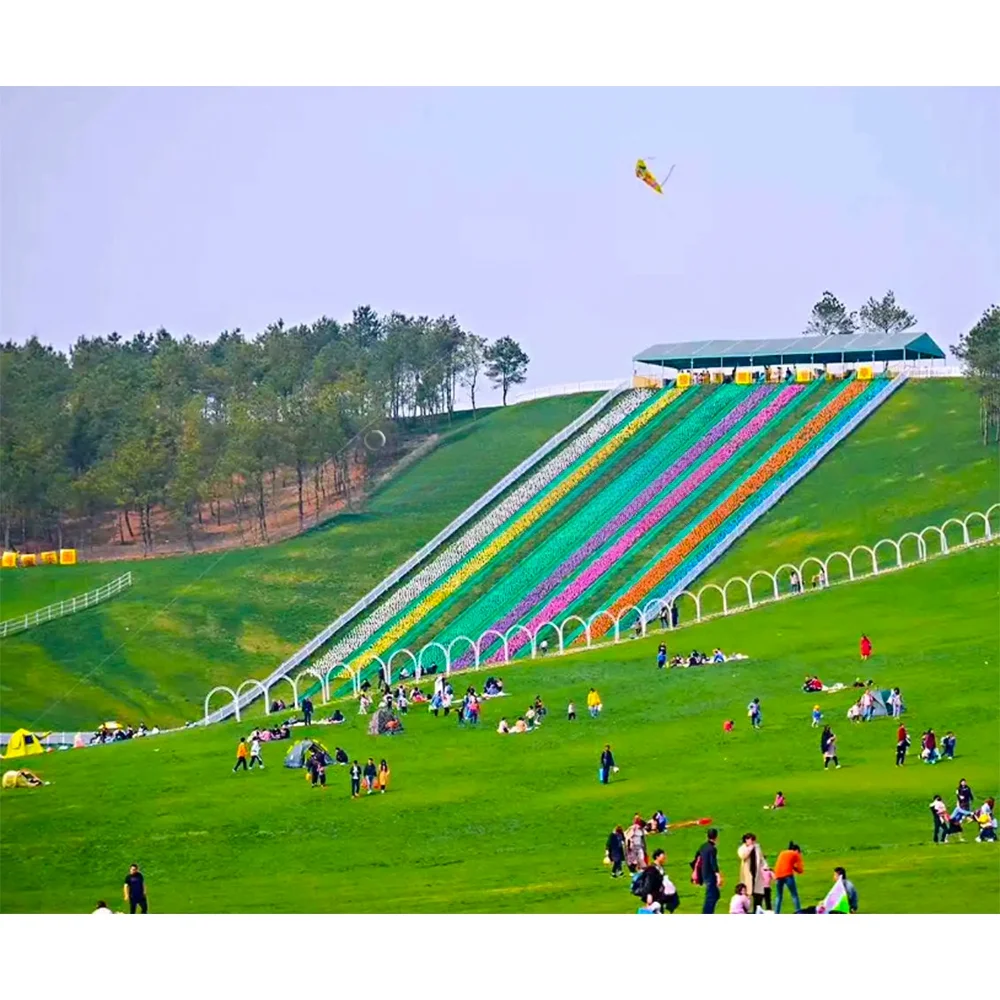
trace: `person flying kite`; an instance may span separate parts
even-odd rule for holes
[[[638,159],[635,168],[635,176],[659,194],[663,194],[663,187],[667,182],[672,174],[674,166],[672,165],[662,183],[654,176],[643,159]]]

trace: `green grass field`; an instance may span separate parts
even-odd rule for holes
[[[330,768],[327,789],[311,790],[300,772],[280,767],[288,743],[265,745],[266,772],[231,774],[238,728],[234,723],[110,747],[49,754],[29,762],[53,784],[37,791],[3,791],[0,851],[0,909],[5,912],[90,911],[99,897],[120,904],[122,878],[133,859],[142,866],[156,912],[634,912],[634,900],[600,863],[611,827],[661,807],[672,820],[711,816],[719,829],[725,905],[737,875],[736,848],[742,832],[756,831],[769,860],[794,837],[804,848],[803,903],[814,903],[825,893],[833,865],[844,865],[858,889],[862,912],[1000,912],[1000,852],[995,844],[932,844],[928,802],[940,792],[952,806],[957,779],[966,777],[980,802],[1000,786],[998,570],[1000,549],[991,546],[681,630],[676,646],[746,652],[749,662],[658,673],[653,659],[659,636],[501,672],[511,697],[487,703],[484,722],[475,732],[420,711],[409,713],[405,735],[371,738],[353,714],[345,727],[316,727],[310,732],[360,758],[387,756],[393,771],[389,794],[350,801],[346,768]],[[799,689],[806,672],[849,684],[861,670],[883,686],[900,685],[908,707],[905,720],[916,742],[926,726],[958,735],[957,759],[931,768],[912,758],[902,770],[893,766],[895,726],[888,718],[853,727],[843,718],[853,694],[805,695]],[[689,884],[687,863],[704,836],[696,828],[649,840],[665,847],[685,912],[700,911],[700,894]],[[549,704],[550,716],[537,733],[502,737],[493,731],[501,711],[513,717],[538,693]],[[809,713],[818,700],[838,735],[842,770],[824,771]],[[622,770],[606,788],[597,782],[598,755],[609,740]],[[595,722],[582,709],[591,685],[601,691],[605,714]],[[763,701],[763,730],[750,731],[744,706],[756,695]],[[872,635],[876,655],[863,669],[856,658],[860,631]],[[789,806],[779,813],[762,809],[780,788]],[[570,724],[563,715],[571,697],[582,717]],[[734,734],[721,732],[725,718],[737,720]]]
[[[135,586],[102,606],[6,639],[0,645],[0,727],[7,731],[22,725],[53,729],[87,727],[111,717],[165,727],[199,717],[205,693],[216,684],[237,684],[249,676],[264,676],[376,584],[510,470],[599,398],[598,392],[551,398],[493,411],[478,421],[463,420],[432,452],[379,490],[360,514],[344,514],[294,540],[264,548],[238,549],[226,553],[3,572],[0,576],[0,619],[8,619],[98,587],[131,569]]]

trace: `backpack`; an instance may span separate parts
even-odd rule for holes
[[[632,883],[631,888],[632,894],[644,900],[652,891],[652,874],[648,869],[644,869],[638,873]]]
[[[692,870],[691,877],[692,883],[696,885],[703,885],[702,870],[702,855],[700,849],[690,864]]]

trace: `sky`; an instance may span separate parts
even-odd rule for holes
[[[412,314],[454,314],[464,328],[492,338],[512,335],[531,357],[527,388],[629,375],[632,356],[652,343],[698,339],[796,336],[802,332],[814,302],[829,288],[852,309],[890,289],[939,343],[950,346],[1000,294],[1000,91],[983,89],[251,89],[94,89],[2,89],[0,107],[0,339],[22,341],[31,336],[66,350],[78,337],[166,328],[176,336],[213,337],[226,328],[254,333],[280,317],[288,324],[346,317],[360,304]],[[677,166],[661,198],[634,179],[634,161],[641,156],[658,172]]]

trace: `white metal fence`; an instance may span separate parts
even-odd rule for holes
[[[519,624],[502,633],[488,630],[476,640],[462,634],[445,646],[436,642],[428,643],[416,656],[409,650],[398,650],[386,661],[373,656],[386,680],[390,682],[393,658],[406,654],[414,677],[420,679],[424,655],[429,652],[443,657],[446,676],[451,674],[451,649],[459,644],[474,651],[474,671],[484,666],[483,651],[499,637],[502,641],[504,665],[509,663],[508,640],[520,630],[529,634],[531,661],[545,654],[539,650],[539,635],[551,630],[558,647],[550,656],[623,642],[629,617],[633,614],[642,636],[647,635],[648,625],[665,610],[668,631],[722,616],[728,616],[809,593],[804,584],[807,568],[814,564],[825,576],[821,589],[851,583],[909,567],[1000,539],[1000,502],[983,511],[971,511],[963,520],[952,516],[941,525],[928,525],[921,532],[908,531],[898,539],[881,538],[874,546],[857,545],[847,553],[837,550],[824,560],[810,555],[797,564],[785,563],[772,572],[758,570],[746,576],[734,576],[721,586],[708,582],[696,592],[688,590],[647,601],[642,609],[631,605],[616,616],[606,609],[584,618],[570,614],[559,624],[549,621],[540,623],[534,632]],[[270,714],[270,692],[274,685],[248,678],[237,690],[222,685],[209,692],[203,705],[208,719],[211,699],[218,694],[227,695],[239,721],[240,696],[246,686],[265,696],[265,714]],[[591,633],[592,625],[604,615],[614,623],[614,638],[611,643],[594,642]],[[291,686],[294,708],[299,709],[299,681],[308,677],[311,683],[317,679],[315,672],[308,668],[295,677],[280,678]],[[695,613],[674,627],[672,610],[684,598],[690,601]],[[326,672],[322,685],[321,698],[324,704],[330,700],[331,684],[339,663]],[[582,646],[565,643],[569,625],[583,625]],[[702,600],[710,593],[717,595],[720,611],[705,611]],[[847,577],[830,582],[835,559],[841,561]],[[351,670],[352,687],[357,695],[360,676]],[[880,564],[878,552],[885,546],[890,550],[886,561]],[[756,579],[763,578],[763,593],[753,594]],[[913,555],[904,552],[904,543],[913,539]],[[791,584],[793,571],[802,583],[797,589]],[[729,590],[736,586],[736,601],[730,602]],[[982,535],[973,535],[974,526],[981,528]],[[788,593],[781,594],[781,586],[788,586]],[[932,551],[930,539],[936,542],[936,551]]]
[[[94,606],[115,596],[132,585],[133,581],[131,570],[107,584],[95,590],[0,623],[0,638],[46,623]]]

